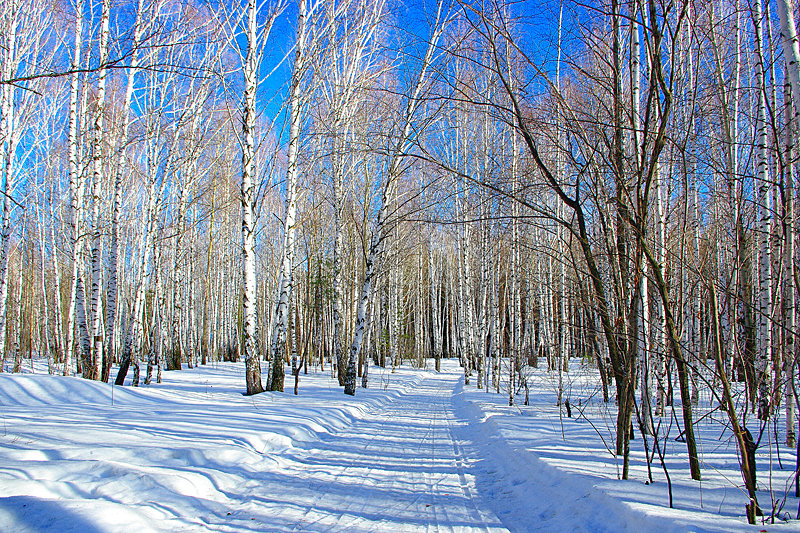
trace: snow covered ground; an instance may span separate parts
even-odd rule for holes
[[[0,376],[0,531],[144,532],[149,531],[538,531],[800,531],[800,522],[748,526],[742,516],[745,502],[732,441],[720,433],[720,423],[700,422],[704,483],[690,481],[682,443],[668,441],[675,509],[667,508],[667,486],[657,461],[653,467],[654,484],[645,484],[647,473],[640,440],[634,440],[631,481],[617,481],[617,464],[597,433],[607,437],[611,414],[594,393],[587,371],[574,370],[566,377],[573,406],[580,400],[585,417],[562,418],[554,401],[553,379],[541,370],[531,375],[531,406],[507,407],[507,397],[464,386],[456,361],[445,361],[442,374],[403,367],[393,373],[373,366],[370,389],[359,389],[355,398],[345,397],[328,373],[301,375],[300,395],[270,393],[243,397],[243,365],[228,363],[164,374],[164,383],[136,389],[38,373]],[[783,471],[773,453],[760,455],[760,504],[769,506],[771,483],[774,495],[783,497],[795,458],[787,451],[782,454]],[[796,515],[798,501],[789,496],[784,510]]]
[[[555,531],[567,523],[565,530],[614,531],[612,524],[623,520],[634,531],[800,531],[800,522],[780,520],[749,526],[744,515],[747,498],[739,468],[735,442],[725,428],[726,414],[712,409],[710,397],[701,396],[701,403],[695,410],[696,427],[703,482],[691,481],[685,443],[674,440],[679,432],[674,420],[681,417],[679,405],[671,416],[662,418],[660,431],[670,437],[660,439],[672,485],[674,509],[669,508],[668,484],[656,454],[652,466],[653,484],[649,483],[643,445],[639,433],[631,443],[631,472],[627,482],[617,479],[623,465],[612,455],[615,415],[613,401],[603,404],[595,369],[583,367],[574,360],[570,372],[563,375],[565,396],[570,398],[573,417],[568,419],[565,408],[556,406],[557,379],[542,369],[527,369],[531,393],[529,406],[520,405],[521,396],[517,396],[517,406],[509,409],[507,395],[487,394],[472,387],[457,386],[457,415],[470,421],[473,431],[483,442],[479,447],[492,451],[486,455],[503,466],[505,483],[517,478],[525,491],[544,486],[545,501],[527,510],[528,518],[542,530]],[[765,432],[758,454],[758,496],[761,507],[769,512],[773,499],[783,505],[780,516],[797,518],[799,503],[791,484],[795,466],[795,453],[781,445],[779,459],[770,432]],[[758,436],[757,421],[748,424],[754,435]]]

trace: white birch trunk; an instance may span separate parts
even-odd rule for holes
[[[106,90],[108,51],[110,16],[110,0],[103,0],[102,7],[100,37],[100,68],[98,80],[97,100],[94,121],[94,133],[92,157],[93,171],[92,206],[92,219],[93,225],[91,259],[91,326],[90,330],[92,338],[91,367],[83,369],[83,376],[89,379],[98,380],[102,377],[102,349],[98,354],[96,347],[102,347],[101,320],[102,303],[101,298],[101,278],[102,260],[101,233],[102,229],[101,208],[103,197],[103,165],[104,121]]]
[[[245,363],[246,394],[251,395],[263,392],[261,377],[260,359],[256,350],[256,306],[255,231],[253,214],[255,198],[255,143],[256,91],[258,78],[257,27],[257,0],[248,0],[247,47],[246,61],[243,67],[244,81],[242,139],[242,173],[240,197],[242,212],[242,257],[243,279],[243,311],[244,315],[243,352]]]
[[[642,425],[646,433],[652,435],[654,431],[651,416],[652,412],[651,401],[649,343],[651,336],[649,287],[647,273],[648,265],[644,263],[641,284],[641,300],[639,312],[639,335],[637,340],[640,374],[641,413]],[[631,2],[631,76],[632,92],[631,90],[633,127],[632,138],[632,146],[637,169],[641,169],[643,164],[641,160],[641,55],[641,37],[638,8],[636,2]]]
[[[79,175],[78,164],[78,138],[79,134],[78,99],[80,77],[77,71],[80,62],[82,47],[82,22],[83,0],[77,0],[76,5],[75,40],[71,66],[75,72],[71,75],[70,84],[69,127],[69,159],[70,209],[72,232],[71,238],[72,250],[72,272],[70,282],[70,292],[67,313],[64,365],[63,371],[65,376],[71,374],[72,358],[74,350],[77,290],[79,275],[79,268],[83,243],[83,206],[84,184]]]
[[[428,248],[428,259],[429,293],[431,316],[432,340],[432,355],[434,359],[435,369],[438,373],[441,369],[441,360],[442,340],[441,317],[442,314],[439,295],[441,281],[438,268],[434,259],[434,246],[433,231],[429,233]]]
[[[54,328],[54,341],[56,353],[55,354],[56,360],[63,364],[64,352],[64,338],[61,283],[61,268],[58,256],[58,251],[55,240],[55,224],[51,224],[50,241],[52,251],[51,260],[54,281],[53,282],[54,302],[53,306]],[[51,218],[55,220],[54,209],[53,211],[51,202]]]
[[[143,28],[141,21],[143,14],[144,0],[138,0],[136,20],[134,24],[133,46],[127,78],[127,82],[123,106],[122,133],[118,143],[118,150],[119,154],[117,168],[114,177],[114,193],[111,220],[111,237],[109,257],[108,283],[106,297],[105,340],[105,347],[108,353],[108,363],[104,365],[102,379],[108,381],[108,368],[115,358],[114,332],[117,325],[117,315],[118,281],[120,269],[119,258],[119,228],[122,200],[122,174],[127,165],[127,147],[131,122],[131,106],[134,89],[135,78],[139,62],[139,49]]]
[[[460,208],[462,220],[462,226],[460,234],[459,257],[461,264],[461,274],[460,285],[462,293],[460,306],[463,310],[462,318],[463,320],[462,341],[464,376],[464,384],[469,385],[475,358],[474,343],[474,300],[472,290],[473,278],[471,270],[472,259],[471,254],[471,227],[467,219],[466,206],[466,189],[462,182],[463,196],[460,200]]]
[[[342,267],[344,248],[343,221],[344,198],[342,170],[334,168],[333,190],[334,224],[333,277],[333,356],[338,378],[340,385],[344,385],[345,371],[345,359],[343,347],[343,306]]]
[[[785,404],[786,434],[785,444],[794,448],[796,441],[796,399],[794,395],[795,362],[797,357],[797,341],[795,335],[797,326],[796,291],[794,271],[794,262],[796,251],[796,232],[794,186],[794,161],[795,154],[793,134],[799,122],[800,110],[800,49],[794,17],[794,8],[792,0],[776,0],[781,30],[781,42],[785,65],[785,77],[790,87],[785,96],[786,106],[786,160],[788,164],[785,174],[786,204],[786,229],[784,257],[784,273],[782,277],[787,285],[785,292],[786,298],[787,353],[784,358],[785,388],[784,386]]]
[[[772,291],[771,230],[771,196],[768,156],[768,128],[766,106],[766,79],[765,75],[762,21],[763,14],[761,0],[755,0],[753,4],[753,18],[755,33],[756,56],[755,75],[755,89],[757,93],[756,149],[756,212],[759,235],[758,239],[759,247],[758,334],[758,348],[756,358],[756,381],[758,389],[758,418],[765,421],[770,416],[771,404],[770,399],[771,395],[772,325],[771,321]]]
[[[15,322],[12,331],[12,341],[14,357],[13,373],[20,373],[22,370],[22,361],[21,340],[23,332],[23,292],[24,272],[23,263],[27,257],[20,261],[17,273],[16,286],[16,294],[13,298],[14,310],[16,313]],[[21,258],[28,255],[26,250],[21,250]],[[22,224],[24,229],[27,222],[23,219]],[[26,237],[25,232],[23,228],[23,241]]]
[[[785,194],[784,211],[784,250],[782,255],[783,285],[785,332],[785,353],[782,361],[783,365],[784,383],[783,387],[786,430],[785,443],[788,447],[794,447],[796,443],[796,399],[794,393],[794,381],[797,351],[797,341],[795,337],[797,329],[796,286],[794,272],[794,261],[796,253],[796,244],[794,183],[795,169],[794,160],[796,152],[794,145],[794,132],[797,124],[796,115],[793,111],[793,101],[790,83],[784,83],[784,107],[786,127],[785,140],[785,155],[783,160],[787,162],[784,172],[784,190]]]
[[[289,304],[293,287],[293,272],[295,249],[295,236],[297,205],[297,162],[300,138],[302,95],[302,79],[305,68],[305,38],[306,0],[299,0],[299,9],[296,48],[290,92],[290,118],[289,141],[287,157],[286,188],[286,212],[284,226],[283,256],[279,278],[279,293],[274,322],[273,339],[272,369],[269,390],[284,392],[284,356],[286,348],[289,313]]]
[[[667,393],[669,388],[667,381],[669,377],[667,370],[669,362],[666,354],[667,342],[666,318],[662,306],[655,304],[654,314],[654,322],[658,324],[658,335],[653,334],[652,345],[656,348],[653,352],[659,354],[656,363],[656,401],[655,416],[662,416],[666,414],[666,407],[668,403]],[[654,182],[656,201],[656,255],[660,265],[664,265],[666,260],[666,225],[665,184],[662,179],[661,173],[657,167]]]
[[[461,259],[461,251],[462,247],[459,243],[457,250],[457,263],[455,267],[455,274],[457,278],[458,288],[458,299],[456,308],[457,320],[457,333],[458,351],[460,363],[464,371],[464,385],[469,384],[469,375],[467,369],[468,362],[467,359],[466,333],[466,307],[465,303],[466,299],[464,284],[465,280],[463,273],[463,263]],[[461,232],[459,232],[459,241],[461,237]]]
[[[384,185],[381,194],[376,226],[373,232],[367,257],[363,284],[357,310],[353,339],[349,352],[349,357],[345,380],[345,394],[354,395],[356,386],[356,367],[367,323],[367,310],[372,290],[373,278],[375,274],[376,262],[380,257],[384,241],[387,235],[387,221],[389,214],[389,202],[395,193],[396,182],[401,170],[401,159],[410,146],[412,125],[413,118],[420,103],[420,96],[428,76],[428,70],[442,30],[440,26],[442,6],[440,2],[434,27],[419,74],[412,92],[408,100],[403,118],[403,127],[396,144],[391,154]]]
[[[513,200],[512,209],[512,231],[511,238],[512,256],[510,274],[511,296],[510,310],[511,330],[511,344],[509,352],[509,385],[508,396],[509,406],[513,406],[515,401],[516,384],[515,379],[518,372],[520,337],[520,293],[519,272],[520,268],[519,231],[519,203]],[[511,186],[513,195],[518,194],[518,150],[516,133],[512,128],[511,135]]]
[[[389,343],[389,356],[393,373],[399,363],[399,297],[398,264],[392,264],[397,258],[394,252],[394,245],[397,239],[390,230],[387,237],[388,245],[384,242],[384,246],[389,248],[388,253],[383,253],[388,260],[387,262],[392,265],[389,269],[389,325],[388,329]],[[357,280],[353,279],[353,285],[354,291],[357,286]],[[354,303],[359,301],[354,292],[353,299]]]
[[[477,385],[479,389],[483,388],[485,384],[488,390],[488,382],[485,383],[485,378],[487,374],[484,369],[488,367],[486,363],[489,314],[488,308],[490,285],[489,243],[488,232],[488,211],[485,207],[482,211],[484,220],[481,223],[479,228],[481,239],[480,261],[481,265],[481,283],[480,287],[481,293],[480,302],[476,357],[477,361]],[[485,206],[485,199],[481,193],[481,203]]]
[[[10,216],[12,207],[11,195],[13,191],[15,176],[14,162],[15,156],[14,105],[15,86],[11,84],[3,84],[0,88],[0,142],[2,142],[2,183],[0,183],[0,193],[2,197],[2,221],[0,221],[0,298],[0,360],[5,360],[8,308],[7,310],[9,274],[9,254],[11,231],[11,220]],[[10,79],[18,62],[16,55],[18,16],[20,4],[17,0],[11,0],[6,8],[8,28],[4,28],[5,37],[0,57],[2,57],[2,74],[4,79]]]
[[[797,117],[800,112],[799,105],[800,107],[800,45],[798,38],[794,16],[794,8],[792,0],[776,0],[781,30],[781,43],[784,59],[786,63],[786,77],[791,86],[792,100],[794,104],[794,110],[793,117]]]
[[[158,200],[155,184],[154,169],[150,169],[150,174],[147,195],[147,202],[143,211],[145,223],[144,231],[140,234],[138,246],[139,254],[139,264],[136,272],[137,280],[131,315],[131,321],[123,345],[120,366],[115,382],[117,386],[123,385],[129,366],[133,363],[134,371],[132,386],[139,386],[139,362],[144,330],[145,298],[149,284],[150,270],[150,260]],[[151,145],[158,144],[150,138]]]
[[[47,351],[48,364],[48,368],[51,369],[50,359],[53,354],[56,358],[58,350],[55,336],[51,345],[50,339],[50,314],[46,278],[46,243],[44,229],[44,221],[40,211],[40,205],[44,202],[43,198],[36,205],[36,212],[39,250],[40,254],[40,265],[39,280],[43,310],[42,315],[45,342],[40,343],[40,353],[43,349]],[[42,191],[44,191],[44,184],[42,184]],[[53,255],[57,251],[53,249]],[[57,293],[55,295],[57,300]]]

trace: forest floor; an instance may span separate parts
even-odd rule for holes
[[[649,482],[641,438],[633,442],[631,481],[617,481],[618,463],[606,448],[613,425],[613,406],[601,402],[589,369],[576,364],[562,379],[574,410],[571,419],[555,403],[555,377],[542,370],[530,371],[531,405],[508,407],[507,395],[486,392],[464,383],[457,361],[444,361],[442,373],[401,367],[394,371],[371,367],[369,389],[358,389],[356,398],[345,397],[328,372],[301,374],[300,396],[288,392],[243,396],[243,364],[224,363],[164,374],[163,384],[134,388],[47,375],[44,370],[0,377],[0,531],[16,532],[279,531],[652,531],[800,531],[800,521],[784,521],[748,527],[743,516],[745,501],[733,446],[711,408],[699,427],[704,482],[690,481],[682,443],[666,438],[667,468],[673,485],[674,509],[669,509],[667,483],[657,456],[652,466],[654,483]],[[794,454],[763,444],[759,456],[760,505],[768,509],[771,499],[785,504],[779,516],[796,515],[798,503],[787,486],[794,468]]]

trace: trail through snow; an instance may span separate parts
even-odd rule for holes
[[[376,409],[350,426],[289,451],[284,457],[287,461],[286,470],[299,484],[293,492],[303,508],[301,517],[295,525],[295,530],[419,531],[506,531],[500,521],[477,491],[470,456],[475,453],[471,446],[455,437],[453,428],[463,423],[456,420],[451,400],[454,379],[452,375],[444,379],[427,376],[415,387],[393,401]]]

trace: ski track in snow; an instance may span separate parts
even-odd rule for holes
[[[428,377],[397,400],[370,413],[352,426],[291,451],[287,456],[297,479],[314,479],[316,483],[307,485],[305,489],[317,492],[295,526],[294,531],[320,530],[395,531],[506,531],[500,521],[475,492],[475,482],[461,444],[453,435],[454,415],[449,399],[453,381]]]
[[[490,397],[496,403],[503,399],[465,388],[456,361],[446,361],[442,374],[401,368],[396,374],[374,367],[370,389],[358,389],[356,398],[345,397],[327,374],[301,376],[301,395],[266,393],[251,397],[242,396],[243,366],[227,364],[165,374],[165,384],[133,389],[59,376],[0,374],[0,531],[21,532],[275,531],[474,532],[517,531],[686,531],[690,522],[669,510],[630,505],[611,491],[602,488],[603,478],[564,472],[504,435],[509,427],[498,425],[497,408],[480,404]],[[717,526],[707,521],[701,531],[727,530],[735,521]],[[625,488],[642,487],[629,481]]]

